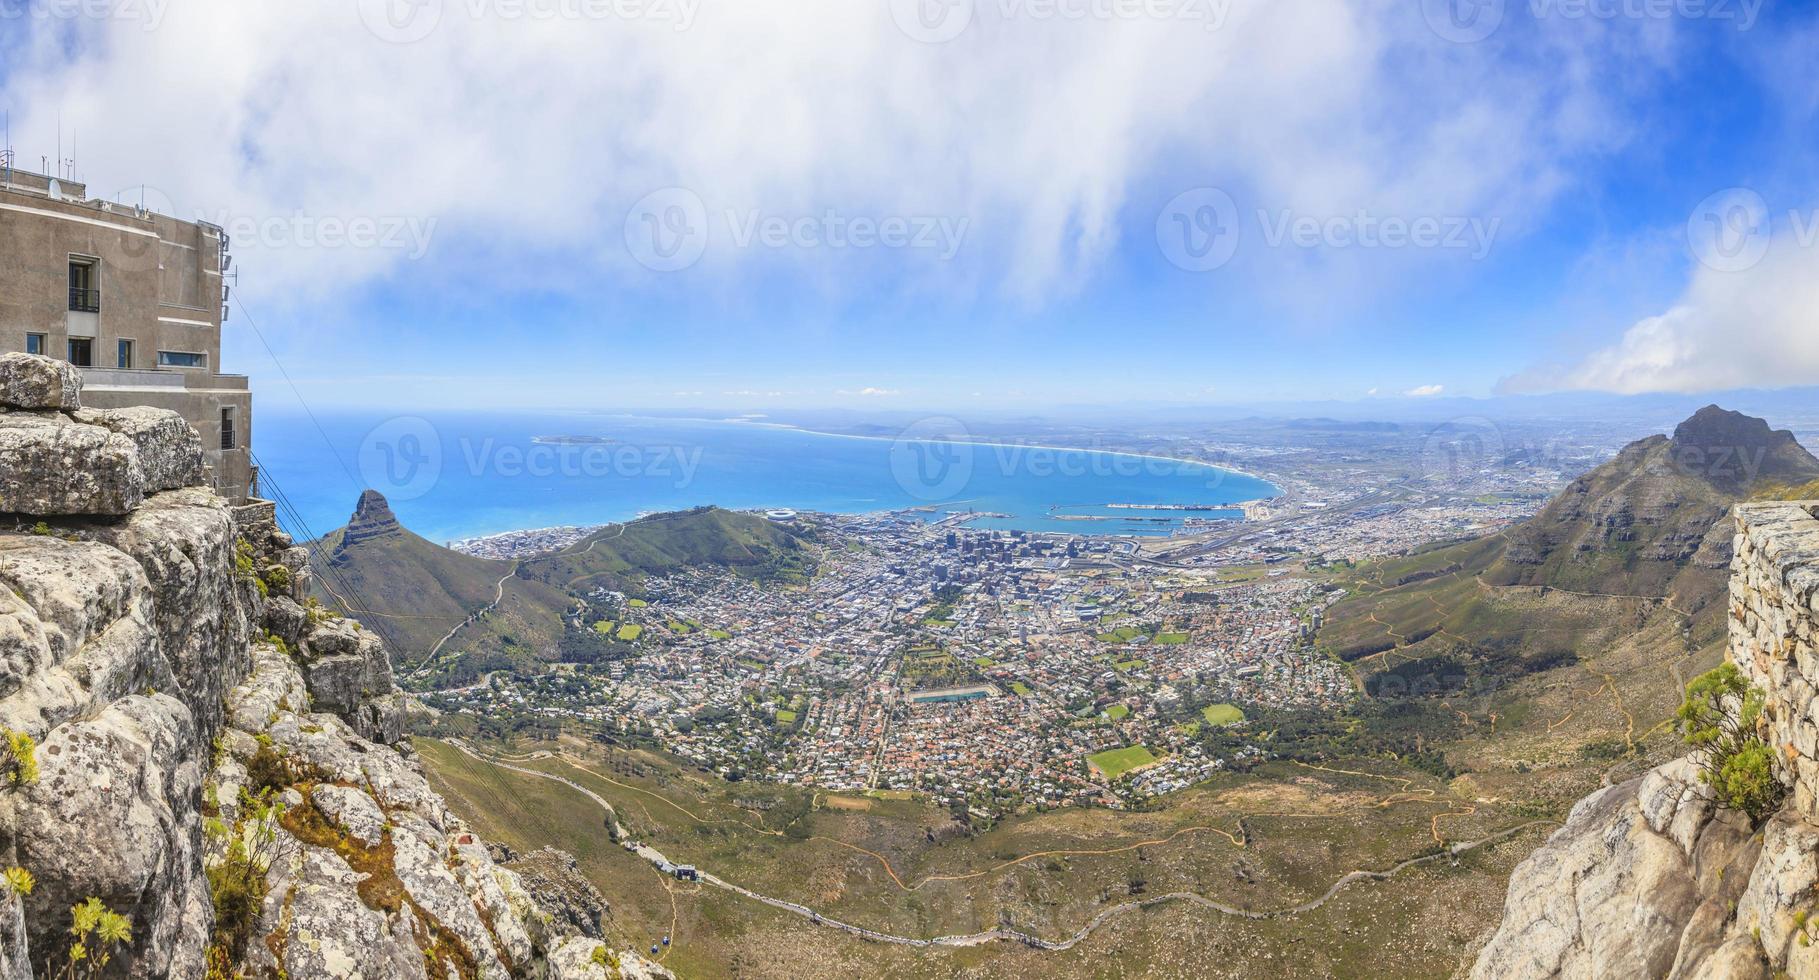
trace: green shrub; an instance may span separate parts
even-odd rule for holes
[[[35,877],[25,868],[15,866],[6,868],[0,875],[4,880],[5,888],[15,896],[22,896],[29,895],[35,885]]]
[[[268,744],[261,744],[247,764],[247,791],[254,794],[268,791],[275,792],[281,791],[293,783],[293,772],[288,762]]]
[[[290,838],[279,831],[284,805],[274,800],[270,790],[264,790],[243,797],[243,817],[230,832],[217,821],[207,830],[211,838],[228,840],[224,855],[205,869],[216,917],[207,958],[212,963],[236,963],[242,961],[249,941],[256,935],[268,890],[267,871],[288,854]]]
[[[91,897],[81,904],[71,908],[72,926],[68,931],[71,939],[61,968],[54,963],[48,975],[65,980],[100,977],[107,974],[106,968],[119,947],[131,942],[131,925],[129,919],[110,910],[97,898]]]
[[[37,521],[30,530],[33,535],[46,536],[53,534],[53,530],[45,521]]]
[[[268,567],[264,579],[270,588],[282,594],[289,594],[292,583],[291,573],[288,568],[282,565],[273,565]]]
[[[1720,805],[1745,813],[1754,822],[1758,822],[1779,805],[1784,791],[1776,775],[1777,756],[1760,734],[1765,693],[1748,683],[1734,663],[1727,662],[1688,683],[1686,698],[1676,715],[1683,740],[1694,749],[1702,780],[1711,787]]]
[[[35,757],[36,741],[29,733],[0,728],[5,736],[5,757],[0,759],[0,769],[4,769],[7,778],[12,786],[21,786],[36,782],[40,775]]]

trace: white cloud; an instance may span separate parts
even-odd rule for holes
[[[1500,388],[1511,392],[1565,389],[1595,389],[1622,393],[1707,391],[1739,387],[1765,387],[1819,383],[1819,250],[1783,236],[1762,261],[1745,271],[1727,272],[1695,264],[1693,276],[1682,296],[1665,312],[1636,321],[1613,343],[1565,369],[1537,369],[1504,381]]]
[[[799,216],[967,218],[967,241],[953,261],[875,250],[725,248],[715,239],[692,274],[736,283],[755,267],[796,269],[815,288],[863,291],[873,279],[1038,301],[1085,278],[1120,241],[1121,217],[1139,200],[1147,208],[1199,183],[1231,187],[1247,201],[1308,214],[1512,215],[1555,196],[1580,155],[1622,138],[1627,127],[1606,100],[1646,67],[1624,22],[1540,25],[1531,57],[1497,60],[1501,44],[1453,45],[1431,35],[1416,3],[1238,0],[1219,30],[1172,20],[1002,20],[1003,5],[980,2],[968,31],[945,45],[911,41],[893,24],[887,3],[817,0],[651,5],[678,13],[667,21],[501,18],[499,10],[629,9],[627,5],[348,2],[331,4],[191,0],[164,6],[156,27],[124,19],[37,28],[11,49],[0,92],[24,160],[51,149],[57,117],[80,138],[80,167],[102,197],[147,183],[183,213],[242,217],[259,229],[236,243],[243,271],[266,292],[330,294],[387,276],[538,289],[598,290],[602,272],[649,283],[621,241],[627,207],[650,191],[676,184],[700,194],[712,234],[729,211]],[[301,247],[299,221],[398,222],[405,248]],[[386,43],[361,21],[389,10],[440,12],[433,30],[413,44]],[[428,265],[406,265],[414,246],[427,244]],[[1358,249],[1332,262],[1368,261]]]
[[[1434,397],[1444,393],[1444,385],[1436,384],[1417,386],[1404,392],[1407,397],[1418,398]]]
[[[899,390],[868,386],[855,390],[840,389],[834,393],[841,396],[878,397],[891,397],[901,394]]]

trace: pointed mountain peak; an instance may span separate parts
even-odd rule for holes
[[[385,497],[376,490],[366,488],[361,495],[343,535],[342,547],[362,541],[397,533],[402,528]]]

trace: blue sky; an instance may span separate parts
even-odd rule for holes
[[[368,0],[338,5],[129,0],[71,19],[50,5],[0,0],[0,95],[22,163],[54,151],[58,117],[93,194],[145,194],[162,208],[227,224],[241,275],[224,361],[270,391],[288,375],[312,404],[378,407],[1030,408],[1054,404],[1428,397],[1574,389],[1680,391],[1819,383],[1819,271],[1812,220],[1819,21],[1804,5],[1720,0],[1411,0],[1287,4],[1230,0],[913,0],[716,3],[711,0]]]

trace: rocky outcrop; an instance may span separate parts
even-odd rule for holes
[[[0,354],[0,408],[35,410],[45,409],[71,411],[80,408],[81,373],[72,365],[62,361],[15,352]]]
[[[331,561],[338,557],[341,549],[366,541],[395,535],[400,532],[401,527],[384,496],[375,490],[367,489],[361,494],[353,514],[344,530],[341,540]]]
[[[500,854],[495,847],[495,858],[516,873],[533,899],[555,919],[585,937],[602,938],[605,919],[610,913],[610,906],[602,894],[579,870],[575,856],[548,846],[524,855]]]
[[[514,872],[497,866],[430,788],[402,732],[408,699],[395,688],[383,644],[362,628],[307,601],[307,554],[276,526],[269,504],[232,508],[196,483],[203,476],[196,434],[171,413],[142,408],[100,413],[79,409],[79,382],[65,364],[8,354],[1,361],[0,420],[0,510],[26,516],[0,525],[0,862],[36,878],[30,890],[0,884],[0,980],[62,974],[71,954],[71,907],[94,899],[130,923],[130,937],[111,947],[110,976],[158,978],[226,974],[375,978],[544,977],[577,930],[565,909],[546,910]],[[630,953],[616,953],[632,975],[656,969]]]
[[[1678,760],[1579,802],[1563,828],[1515,870],[1499,928],[1476,962],[1473,977],[1819,977],[1819,645],[1819,503],[1756,503],[1737,506],[1730,593],[1730,659],[1766,696],[1763,733],[1782,758],[1780,777],[1789,792],[1786,804],[1754,828],[1738,813],[1716,807],[1690,759]]]

